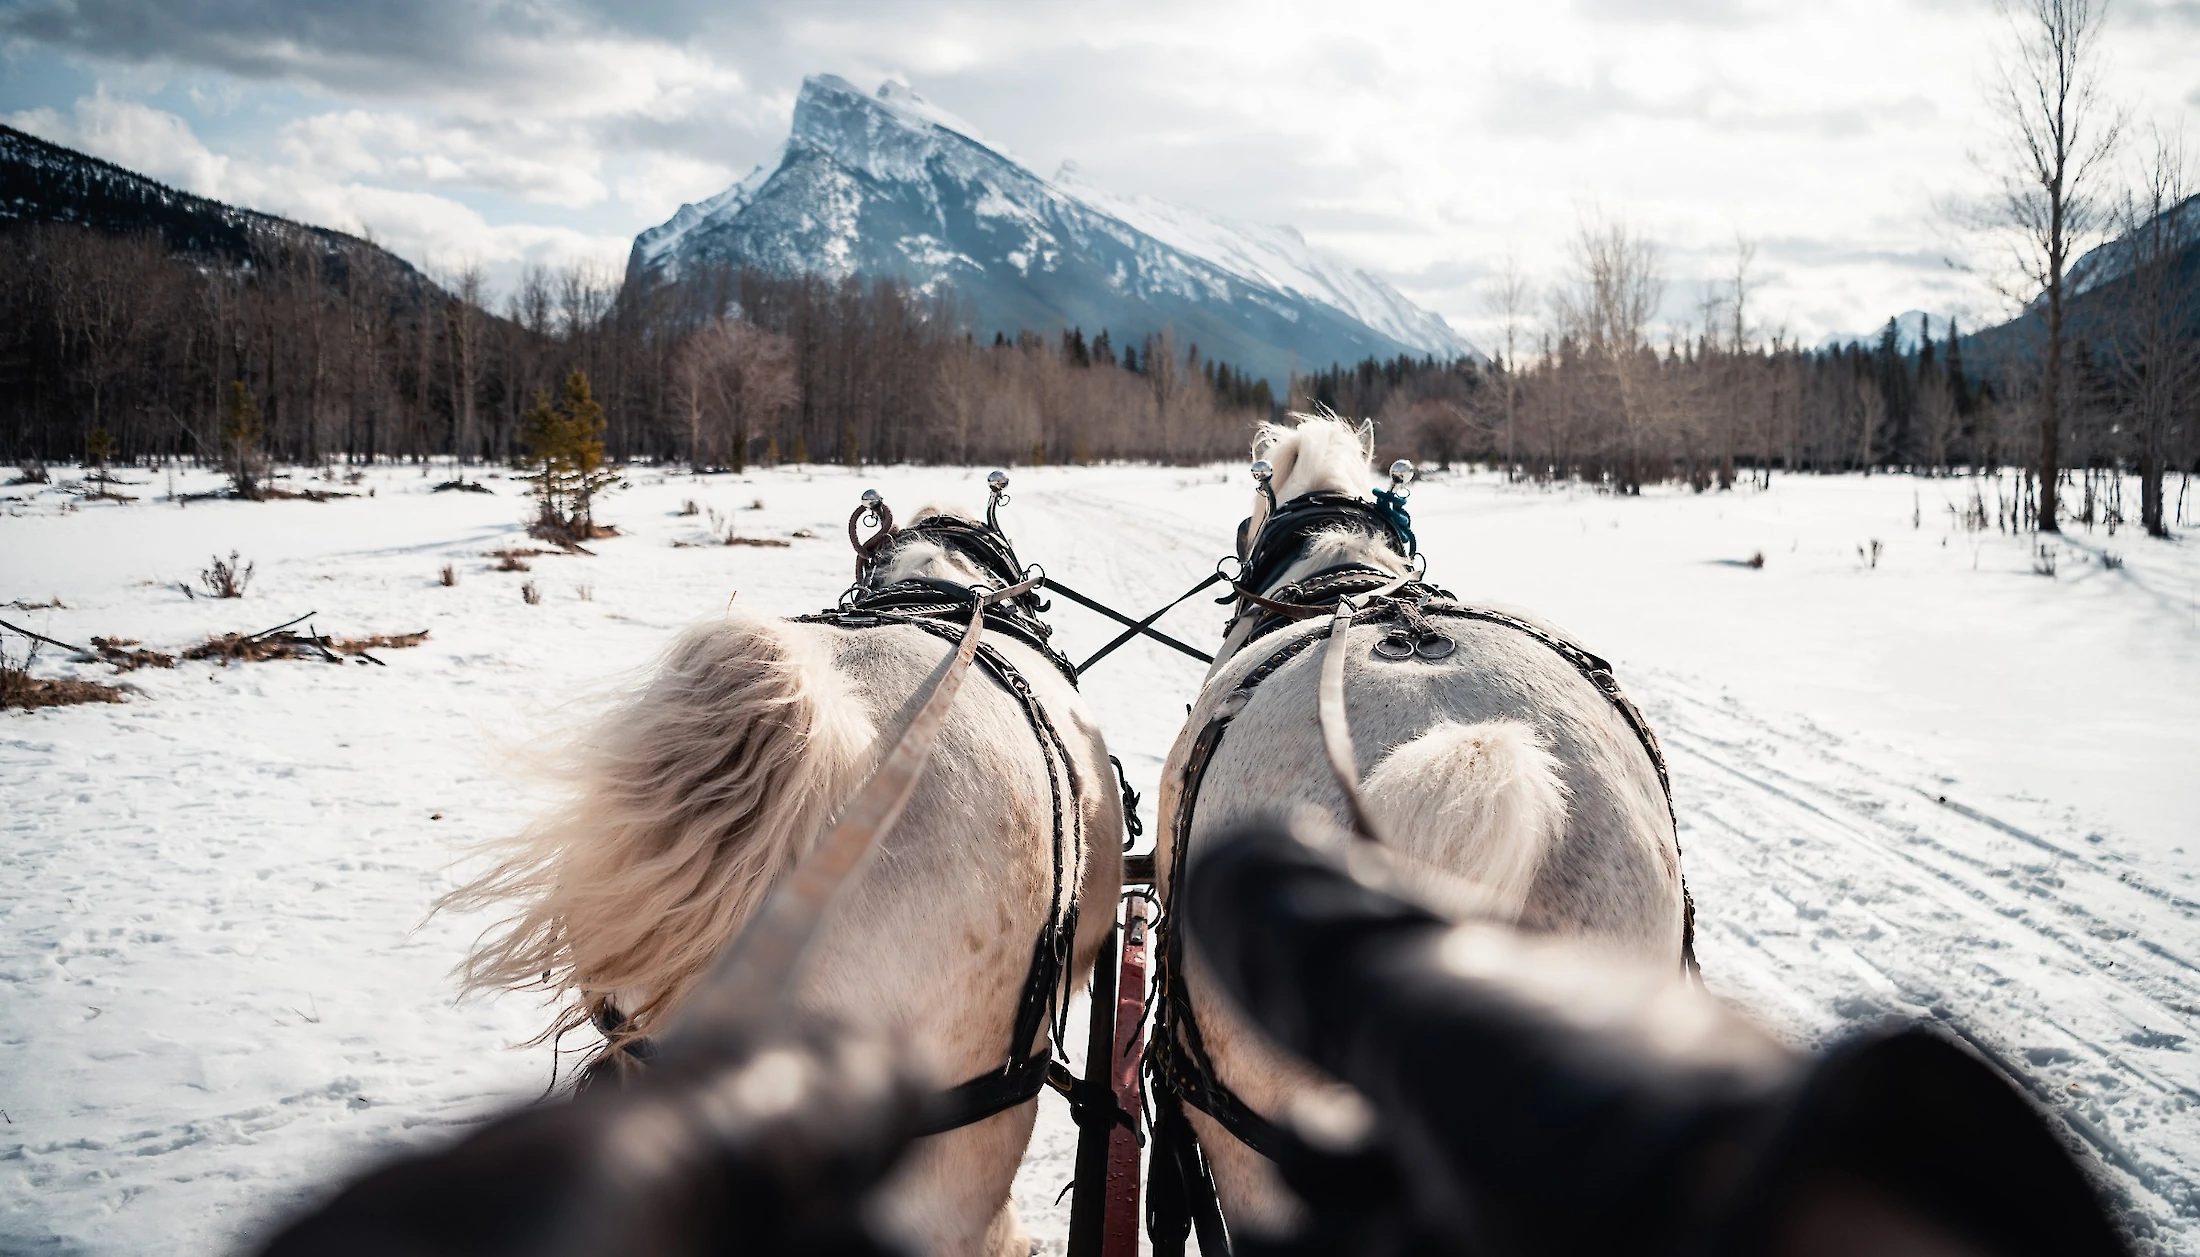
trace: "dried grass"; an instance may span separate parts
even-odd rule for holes
[[[538,520],[528,528],[529,536],[556,544],[571,552],[589,553],[579,543],[586,540],[619,536],[617,527],[608,525],[598,525],[590,527],[574,526]]]
[[[356,638],[321,639],[340,654],[358,655],[372,649],[398,649],[418,646],[428,638],[429,631],[423,630],[418,632],[392,635],[372,635]]]
[[[0,650],[0,709],[30,710],[90,703],[119,703],[125,701],[126,690],[122,687],[74,679],[47,680],[31,676],[28,671],[29,657],[18,660]]]
[[[133,671],[141,667],[171,669],[176,666],[176,655],[140,648],[137,639],[118,639],[95,636],[90,639],[91,649],[85,656],[111,665],[119,672]]]
[[[219,633],[184,651],[182,659],[214,661],[222,663],[301,659],[341,663],[345,657],[357,656],[376,663],[367,652],[376,649],[393,649],[417,646],[429,636],[428,631],[391,635],[374,635],[352,638],[333,638],[311,633],[301,634],[285,630],[255,634]]]

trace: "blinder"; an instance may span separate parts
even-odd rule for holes
[[[1253,528],[1250,516],[1238,528],[1238,551],[1245,564],[1239,584],[1255,591],[1271,588],[1284,570],[1300,557],[1308,537],[1319,531],[1341,525],[1377,537],[1401,558],[1411,559],[1417,551],[1407,514],[1400,501],[1373,502],[1348,493],[1320,489],[1293,499],[1269,514],[1256,537],[1248,537]]]

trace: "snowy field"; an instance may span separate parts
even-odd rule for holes
[[[492,571],[491,549],[526,545],[517,485],[484,475],[495,495],[428,492],[441,469],[376,472],[350,501],[170,504],[151,500],[80,507],[56,489],[0,489],[0,618],[73,642],[99,634],[175,651],[213,632],[262,630],[310,610],[323,633],[432,633],[421,647],[377,652],[388,666],[278,662],[134,672],[131,702],[0,716],[0,1253],[140,1255],[236,1251],[331,1176],[387,1149],[440,1141],[492,1109],[538,1096],[553,1073],[549,1049],[517,1049],[543,1011],[521,997],[453,1003],[449,971],[484,921],[424,915],[460,874],[465,844],[514,831],[548,795],[520,770],[530,741],[570,726],[583,694],[613,691],[684,623],[741,604],[791,614],[826,606],[847,582],[846,513],[873,484],[905,511],[930,500],[977,507],[983,469],[779,470],[742,477],[641,474],[601,512],[625,531],[589,557],[533,557],[530,573]],[[2036,575],[2030,541],[1960,529],[1961,481],[1779,478],[1769,492],[1618,498],[1462,477],[1424,483],[1411,502],[1434,579],[1465,597],[1531,608],[1611,659],[1668,748],[1708,982],[1802,1044],[1893,1014],[1937,1020],[1992,1054],[2061,1117],[2148,1252],[2200,1254],[2200,570],[2193,540],[2155,542],[2130,529],[2060,541],[2055,576]],[[1026,559],[1121,607],[1155,606],[1210,569],[1248,501],[1242,469],[1019,469],[1006,521]],[[1142,643],[1103,663],[1087,693],[1146,797],[1200,674],[1194,662]],[[1073,1130],[1052,1098],[1017,1193],[1043,1252],[1061,1249]],[[258,567],[242,601],[188,599],[178,586],[233,548]],[[786,548],[700,546],[708,520],[676,513],[686,498],[719,510],[746,535],[796,539]],[[1059,601],[1054,616],[1074,658],[1107,638],[1111,627]],[[1211,642],[1220,613],[1196,599],[1165,626]],[[40,675],[105,676],[45,651]]]

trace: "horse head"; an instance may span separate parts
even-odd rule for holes
[[[997,507],[1006,500],[1007,475],[997,470],[987,477],[991,495],[984,519],[936,503],[922,507],[908,525],[897,528],[892,510],[875,490],[864,492],[862,503],[849,518],[849,538],[857,553],[855,589],[868,593],[903,582],[939,582],[962,586],[999,588],[1022,580],[1025,568],[997,521]],[[859,539],[859,526],[877,529],[869,539]]]

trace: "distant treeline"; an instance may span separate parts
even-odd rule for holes
[[[1504,285],[1507,345],[1485,366],[1403,358],[1327,370],[1294,381],[1292,402],[1375,419],[1386,454],[1489,463],[1535,479],[1582,478],[1627,494],[1653,482],[1681,481],[1701,490],[1769,479],[1773,470],[1812,472],[1896,470],[1929,473],[2010,468],[2032,477],[2040,447],[2044,326],[2037,312],[1973,338],[1926,323],[1920,344],[1905,346],[1892,319],[1874,342],[1805,350],[1778,336],[1761,340],[1749,321],[1746,245],[1726,292],[1703,303],[1700,329],[1653,342],[1650,323],[1662,289],[1655,248],[1620,224],[1588,224],[1576,242],[1572,266],[1545,301],[1544,331],[1522,346],[1529,287],[1513,276]],[[2059,519],[2140,523],[2159,534],[2165,522],[2164,476],[2200,473],[2200,234],[2159,215],[2133,221],[2125,274],[2086,293],[2072,307],[2060,378],[2057,482],[2080,489],[2060,495]],[[2020,486],[2008,526],[2036,527],[2037,486]],[[2137,473],[2142,502],[2122,502],[2122,473]]]
[[[1921,345],[1904,347],[1892,322],[1875,341],[1808,351],[1779,343],[1735,346],[1708,335],[1658,348],[1639,347],[1623,362],[1565,335],[1508,371],[1502,360],[1483,366],[1401,358],[1324,371],[1295,381],[1293,402],[1374,417],[1384,455],[1490,464],[1535,479],[1582,479],[1630,493],[1649,483],[1679,481],[1701,490],[1768,481],[1772,472],[1902,471],[1929,474],[2013,469],[2027,476],[2037,443],[2037,389],[2022,355],[1995,361],[1984,371],[1966,366],[1957,327],[1927,328]],[[2199,378],[2190,378],[2149,424],[2147,377],[2123,371],[2111,345],[2081,341],[2070,372],[2063,430],[2065,457],[2063,515],[2079,522],[2141,522],[2140,504],[2122,502],[2120,472],[2159,477],[2200,473]]]
[[[2018,463],[2026,453],[2010,423],[2016,410],[1964,369],[1955,333],[1935,341],[1929,326],[1921,349],[1904,351],[1891,325],[1876,343],[1807,351],[1779,344],[1733,347],[1708,337],[1656,348],[1640,346],[1621,361],[1564,335],[1509,370],[1501,359],[1482,367],[1403,358],[1323,371],[1297,381],[1295,397],[1342,413],[1373,415],[1384,446],[1447,463],[1460,460],[1512,466],[1525,476],[1607,482],[1623,493],[1666,480],[1722,488],[1769,471],[1939,470]]]
[[[735,467],[755,461],[1203,461],[1242,451],[1254,423],[1274,410],[1267,386],[1164,335],[1116,346],[1104,330],[978,343],[949,297],[922,297],[903,285],[731,270],[691,276],[684,283],[625,289],[592,271],[531,269],[493,313],[477,271],[446,277],[440,289],[368,260],[333,269],[321,250],[275,244],[241,265],[172,256],[157,235],[113,236],[59,224],[0,231],[0,428],[9,458],[82,459],[100,432],[114,459],[222,458],[221,416],[237,381],[257,405],[269,457],[292,463],[440,457],[505,460],[522,452],[525,413],[576,369],[586,373],[604,410],[609,457]]]
[[[1726,303],[1707,303],[1701,331],[1654,345],[1655,253],[1622,227],[1582,235],[1574,273],[1555,288],[1542,333],[1486,362],[1402,358],[1323,370],[1294,379],[1289,398],[1165,334],[1117,345],[1105,329],[976,341],[949,294],[922,295],[892,281],[839,281],[729,269],[628,289],[586,270],[530,270],[493,313],[477,272],[446,276],[440,288],[367,255],[332,269],[325,250],[272,244],[242,265],[173,256],[156,235],[112,236],[62,224],[0,231],[0,429],[11,457],[71,462],[100,449],[122,463],[175,456],[226,461],[221,423],[240,383],[257,409],[267,456],[290,463],[443,457],[508,461],[523,452],[529,408],[581,370],[603,409],[606,456],[723,469],[778,461],[1055,463],[1118,459],[1194,462],[1242,456],[1253,425],[1291,404],[1375,419],[1384,451],[1442,463],[1481,461],[1536,478],[1580,478],[1624,492],[1675,479],[1705,490],[1793,471],[2022,467],[2037,441],[2038,390],[2022,322],[1994,331],[1992,362],[1952,328],[1927,328],[1922,347],[1900,345],[1892,323],[1876,343],[1813,351],[1752,335],[1741,278]],[[2062,442],[2074,474],[2191,472],[2200,456],[2200,370],[2188,297],[2137,302],[2127,282],[2117,305],[2089,313],[2066,370]],[[2074,518],[2125,509],[2088,492],[2063,507]],[[2193,283],[2190,265],[2164,270],[2163,285]],[[2136,333],[2126,307],[2156,311]]]

